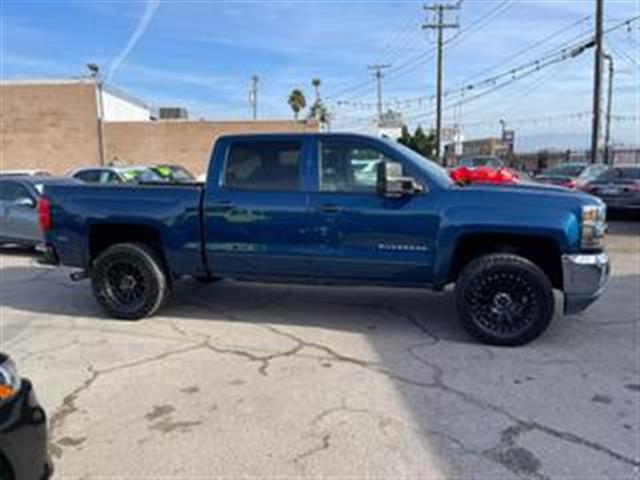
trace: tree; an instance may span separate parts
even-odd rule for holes
[[[406,125],[402,127],[401,137],[397,141],[404,145],[422,155],[428,158],[433,158],[435,151],[435,136],[433,132],[425,134],[421,126],[417,127],[413,135],[411,135]]]
[[[317,103],[320,99],[319,88],[321,84],[321,80],[318,78],[314,78],[311,82],[315,92],[315,99]]]
[[[297,121],[300,111],[306,107],[306,99],[303,92],[299,89],[293,89],[289,96],[288,101],[289,106],[290,106],[294,113],[294,117]]]
[[[315,119],[321,124],[329,125],[330,119],[330,113],[328,109],[321,99],[317,99],[310,108],[308,118],[311,119]]]
[[[399,143],[409,148],[413,148],[413,138],[406,125],[403,125],[401,131],[401,135],[399,139],[398,140]]]

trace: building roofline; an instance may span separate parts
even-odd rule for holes
[[[62,77],[58,78],[52,77],[46,78],[30,78],[0,79],[0,86],[16,86],[45,85],[68,84],[91,84],[95,83],[94,79],[87,77]]]

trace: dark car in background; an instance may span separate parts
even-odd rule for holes
[[[594,179],[609,167],[603,164],[571,163],[564,163],[556,165],[545,170],[540,174],[535,177],[536,181],[541,183],[561,186],[572,189],[581,189],[590,181]]]
[[[65,177],[9,176],[0,178],[0,245],[9,244],[14,244],[27,247],[33,247],[43,242],[43,235],[39,223],[37,204],[45,185],[81,183],[75,180]]]
[[[48,453],[47,440],[47,420],[45,410],[38,404],[31,382],[26,379],[21,379],[11,359],[5,354],[0,351],[0,480],[44,480],[51,476],[53,469]]]
[[[197,181],[194,175],[190,173],[187,169],[179,165],[173,165],[164,164],[160,165],[155,165],[149,167],[153,172],[169,183],[193,183]]]
[[[602,199],[610,210],[625,210],[640,211],[640,166],[620,166],[613,167],[600,174],[596,179],[588,183],[583,190]]]

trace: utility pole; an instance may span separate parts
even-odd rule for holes
[[[98,141],[98,149],[99,165],[104,166],[106,161],[106,148],[104,126],[104,110],[103,87],[103,82],[98,65],[94,63],[89,63],[86,65],[89,72],[89,76],[94,80],[96,88],[97,102],[97,119]]]
[[[601,109],[601,90],[603,51],[603,27],[604,5],[604,0],[596,0],[595,30],[594,76],[593,97],[592,127],[591,136],[591,162],[595,163],[598,158],[599,139],[600,135]]]
[[[608,61],[608,82],[607,105],[605,130],[604,147],[604,164],[611,164],[612,160],[610,157],[610,134],[611,122],[612,106],[613,90],[614,68],[614,64],[613,57],[607,53],[603,54],[603,58]]]
[[[444,37],[443,33],[445,29],[456,29],[460,26],[456,23],[444,23],[444,16],[446,11],[459,10],[460,6],[460,2],[454,4],[449,4],[439,3],[431,5],[425,5],[423,10],[435,12],[436,18],[436,22],[427,23],[423,24],[422,29],[437,30],[437,91],[436,95],[437,99],[436,114],[436,150],[437,160],[441,161],[442,127],[442,99],[443,77],[443,53]]]
[[[374,75],[376,79],[377,85],[377,112],[378,126],[380,127],[382,119],[382,79],[383,75],[382,70],[392,66],[388,64],[374,64],[367,67],[371,70],[374,70]]]
[[[252,117],[254,121],[257,120],[257,87],[259,78],[256,74],[251,77],[251,86],[249,96],[249,100],[251,105],[252,111]]]

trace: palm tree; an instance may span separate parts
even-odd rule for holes
[[[288,101],[289,106],[290,106],[294,113],[294,118],[298,121],[298,116],[301,110],[303,110],[306,106],[306,99],[303,92],[299,89],[294,89],[289,96]]]
[[[319,88],[321,84],[321,80],[318,78],[314,78],[311,83],[315,91],[315,97],[317,103],[320,99]]]

